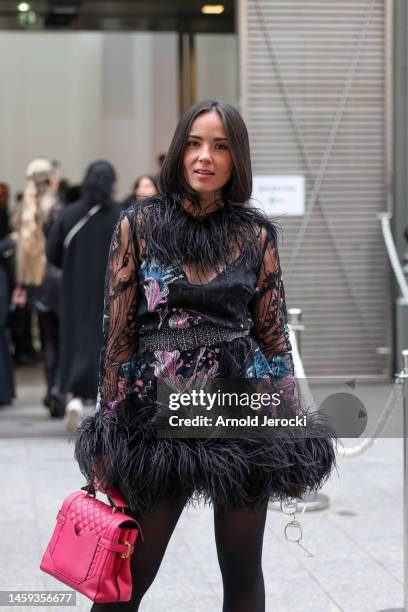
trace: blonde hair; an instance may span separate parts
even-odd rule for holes
[[[47,159],[37,158],[30,163],[26,171],[26,182],[17,229],[18,233],[17,254],[17,282],[25,284],[41,285],[44,279],[46,267],[45,238],[43,229],[44,217],[41,205],[41,200],[50,190],[50,180],[53,170],[51,163]]]

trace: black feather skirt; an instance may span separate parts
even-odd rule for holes
[[[135,356],[129,371],[126,399],[116,411],[99,411],[84,420],[77,433],[75,454],[81,470],[90,483],[96,476],[120,492],[135,513],[141,516],[162,499],[173,501],[183,498],[186,503],[200,500],[211,504],[218,509],[231,507],[240,508],[253,507],[271,500],[280,500],[319,490],[328,477],[335,465],[333,434],[317,413],[307,415],[307,427],[282,437],[252,438],[245,435],[235,438],[212,437],[206,438],[164,438],[158,436],[157,427],[158,408],[155,384],[161,366],[165,361],[167,376],[175,364],[184,364],[176,373],[186,379],[197,374],[197,364],[212,377],[233,378],[244,377],[254,373],[254,364],[259,366],[259,348],[252,337],[243,337],[209,347],[201,347],[187,351],[147,351]],[[260,372],[258,367],[257,374],[276,381],[276,372]]]

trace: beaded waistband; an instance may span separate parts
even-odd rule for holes
[[[148,332],[139,336],[139,347],[138,352],[145,350],[163,350],[167,351],[178,350],[187,350],[196,348],[202,346],[210,346],[225,341],[229,342],[237,338],[249,335],[249,330],[232,330],[209,325],[199,325],[184,329],[165,329],[152,332]]]

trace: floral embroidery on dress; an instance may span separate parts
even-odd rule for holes
[[[185,329],[198,324],[202,321],[202,317],[198,315],[196,316],[191,316],[187,311],[180,310],[180,311],[173,313],[168,320],[168,324],[170,329]]]
[[[293,364],[292,359],[290,354],[285,355],[274,355],[271,360],[270,363],[271,368],[271,372],[273,376],[279,378],[287,376],[292,374],[293,368]]]
[[[196,385],[200,388],[204,387],[206,383],[217,375],[219,367],[219,364],[216,358],[216,354],[214,350],[206,347],[202,347],[198,355],[196,368],[195,366],[192,376],[192,384]]]
[[[155,360],[149,364],[154,370],[154,376],[167,384],[170,388],[179,393],[181,393],[194,386],[197,385],[201,388],[209,380],[215,377],[218,371],[219,365],[217,360],[215,351],[206,347],[201,347],[193,363],[187,363],[182,359],[180,359],[180,351],[154,351]],[[194,366],[193,371],[185,369],[189,367]],[[186,375],[188,371],[188,378]]]
[[[170,387],[174,390],[180,393],[184,391],[189,382],[184,380],[182,375],[176,371],[180,370],[184,364],[184,360],[179,360],[180,355],[180,351],[177,350],[173,351],[162,351],[158,350],[154,352],[155,361],[151,362],[149,365],[154,368],[154,376],[159,379],[162,380]]]
[[[250,367],[246,369],[245,374],[245,378],[250,379],[257,378],[255,379],[267,378],[271,375],[272,371],[270,366],[265,356],[258,347],[253,354],[253,359],[252,363]]]
[[[178,274],[175,268],[171,267],[164,268],[155,261],[148,265],[145,260],[141,266],[141,271],[144,277],[143,285],[149,313],[158,310],[157,306],[161,304],[166,304],[169,291],[169,285],[179,278],[182,278],[182,274]]]
[[[109,411],[115,411],[120,402],[126,400],[127,396],[128,386],[128,382],[126,378],[120,374],[119,374],[117,382],[117,393],[114,399],[107,402],[106,406]]]
[[[128,381],[132,396],[139,401],[148,398],[149,392],[153,390],[153,381],[150,375],[150,369],[147,363],[138,359],[138,355],[135,353],[132,358],[131,367],[129,371]]]

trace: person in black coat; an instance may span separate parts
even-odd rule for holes
[[[10,350],[10,340],[8,331],[6,325],[10,302],[11,290],[11,277],[9,261],[15,249],[15,239],[11,236],[6,236],[0,227],[0,374],[0,405],[5,405],[10,404],[15,396],[14,386],[13,365]]]
[[[15,395],[14,385],[13,366],[10,350],[10,342],[9,333],[6,325],[9,311],[12,283],[12,269],[10,262],[14,253],[16,244],[16,238],[15,234],[10,234],[10,230],[8,214],[8,203],[9,193],[8,186],[4,183],[0,183],[0,405],[6,405],[11,403]]]
[[[89,166],[83,183],[81,199],[63,210],[52,227],[47,243],[47,256],[50,262],[63,269],[60,334],[60,383],[62,392],[71,393],[73,397],[66,406],[66,425],[68,430],[73,431],[79,424],[83,411],[83,403],[85,399],[96,400],[97,392],[99,355],[102,343],[102,333],[105,272],[110,243],[114,227],[119,217],[121,207],[112,200],[113,189],[116,179],[114,168],[106,161],[97,161]]]

